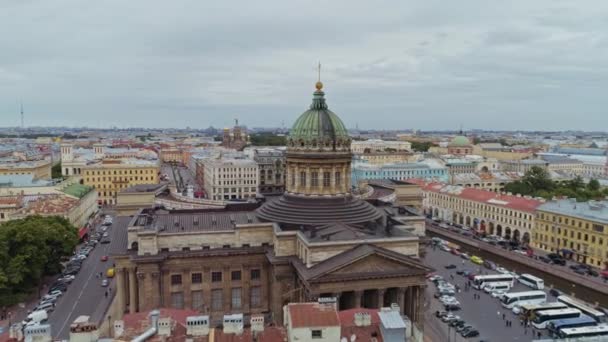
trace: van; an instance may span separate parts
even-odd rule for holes
[[[33,312],[27,316],[27,319],[33,322],[37,322],[37,323],[41,322],[45,322],[48,318],[48,315],[46,310],[38,310]]]
[[[483,290],[487,293],[490,293],[496,290],[500,290],[509,291],[511,286],[511,284],[507,282],[496,282],[494,283],[489,283],[489,284],[485,286]]]

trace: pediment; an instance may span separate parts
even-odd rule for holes
[[[395,260],[377,254],[373,254],[362,258],[328,273],[326,274],[332,274],[339,275],[356,273],[357,274],[367,273],[386,272],[410,269],[411,267],[399,261]]]

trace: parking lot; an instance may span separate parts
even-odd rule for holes
[[[430,266],[436,269],[436,274],[441,276],[448,282],[460,289],[454,295],[461,309],[453,313],[480,332],[479,336],[468,339],[464,338],[452,327],[445,323],[435,316],[435,311],[445,311],[444,305],[434,296],[436,292],[436,287],[430,280],[427,289],[427,307],[425,315],[426,321],[425,331],[436,337],[430,340],[455,341],[464,341],[468,340],[477,341],[485,340],[490,341],[531,341],[534,332],[536,338],[539,331],[535,331],[532,327],[526,328],[521,324],[519,318],[509,310],[502,307],[498,299],[482,291],[472,288],[468,289],[465,285],[469,279],[456,273],[459,269],[479,274],[495,274],[496,272],[487,269],[479,265],[437,248],[428,247],[425,262]],[[513,292],[526,291],[532,290],[528,287],[516,282],[515,286],[509,291]],[[452,269],[446,269],[445,265],[457,265]],[[540,331],[543,337],[547,336],[547,331]],[[554,297],[548,296],[548,301],[555,301]],[[505,321],[512,321],[512,325],[508,327]]]

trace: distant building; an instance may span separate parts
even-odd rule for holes
[[[353,140],[351,143],[351,149],[354,154],[361,154],[375,152],[389,152],[404,151],[411,152],[411,143],[404,141],[392,141],[376,139],[370,139],[361,141]]]
[[[5,175],[9,176],[16,175],[31,175],[33,180],[51,180],[51,169],[52,165],[50,160],[17,160],[13,158],[0,158],[0,175]]]
[[[523,159],[521,160],[506,160],[500,162],[500,166],[501,170],[509,172],[518,172],[523,174],[529,171],[534,167],[539,167],[543,169],[548,170],[549,162],[541,159]]]
[[[535,218],[536,222],[533,235],[534,246],[543,250],[562,254],[579,262],[598,267],[608,267],[608,201],[598,201],[578,202],[574,199],[561,199],[547,202],[538,207]]]
[[[534,226],[535,212],[536,208],[542,204],[541,200],[509,194],[499,194],[489,191],[479,189],[467,188],[437,183],[421,183],[424,196],[423,206],[428,217],[437,218],[449,223],[458,224],[469,227],[486,234],[502,236],[506,239],[517,241],[525,244],[530,243],[532,230]]]
[[[453,155],[458,156],[462,156],[469,155],[473,154],[473,145],[469,139],[470,138],[460,135],[453,138],[450,142],[447,147],[447,153]]]
[[[235,120],[235,125],[232,129],[228,128],[224,128],[222,137],[222,141],[221,146],[232,149],[241,150],[248,145],[249,141],[249,137],[244,127],[238,125],[238,120]]]
[[[78,169],[81,175],[84,184],[89,185],[94,187],[98,194],[100,204],[108,204],[112,205],[116,204],[116,197],[119,192],[133,185],[142,184],[157,184],[159,181],[159,176],[160,168],[158,160],[153,160],[127,158],[123,159],[105,159],[92,163],[87,164]]]
[[[356,184],[361,181],[366,180],[391,179],[394,180],[405,180],[413,178],[417,178],[442,182],[447,182],[449,178],[448,169],[439,163],[427,160],[416,163],[404,163],[386,164],[381,166],[371,165],[364,163],[355,163],[352,168],[352,183]]]
[[[254,161],[250,159],[228,159],[222,158],[220,159],[209,159],[204,162],[204,187],[208,199],[219,200],[239,200],[255,198],[257,192],[259,176],[258,171],[258,164]]]
[[[286,167],[285,149],[256,148],[254,151],[254,156],[253,158],[258,165],[259,173],[259,192],[262,194],[281,194],[285,191]]]

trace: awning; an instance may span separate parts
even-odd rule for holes
[[[88,234],[89,228],[86,226],[84,226],[80,228],[78,232],[80,240],[81,239],[87,234]]]

